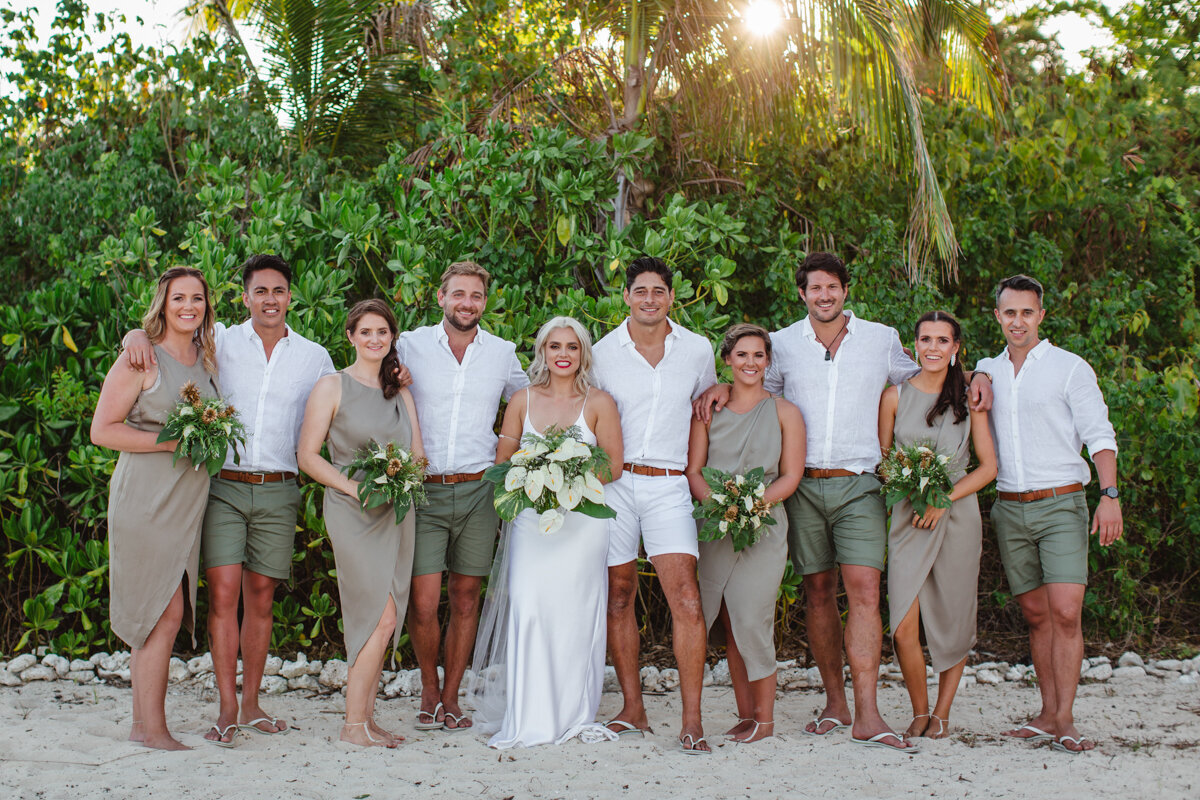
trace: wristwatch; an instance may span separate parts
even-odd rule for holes
[[[1120,496],[1116,486],[1109,486],[1100,490],[1100,494],[1105,497],[1108,497],[1115,500]]]

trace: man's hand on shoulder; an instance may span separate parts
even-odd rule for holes
[[[994,397],[990,377],[987,373],[976,370],[971,377],[968,392],[968,400],[971,409],[975,411],[991,411]]]
[[[412,374],[405,364],[400,364],[396,371],[397,376],[398,376],[401,388],[408,388],[413,382]]]
[[[729,399],[731,391],[731,385],[718,383],[708,389],[697,399],[692,404],[694,417],[707,425],[711,420],[713,413],[724,408]]]
[[[152,344],[144,330],[136,329],[126,334],[122,342],[122,346],[127,356],[130,367],[140,372],[144,371],[150,366],[156,366],[157,363]]]

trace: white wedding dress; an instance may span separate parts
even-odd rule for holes
[[[617,737],[595,721],[603,686],[606,643],[608,521],[569,511],[560,530],[545,536],[538,531],[536,511],[526,510],[505,527],[491,576],[477,643],[468,700],[475,709],[475,727],[482,733],[494,733],[487,744],[496,749],[563,743],[575,737],[590,743]],[[582,410],[576,423],[586,444],[596,445],[596,437],[586,424]],[[527,410],[522,434],[534,430]]]

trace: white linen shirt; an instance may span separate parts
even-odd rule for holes
[[[410,370],[413,380],[410,390],[415,402],[430,474],[441,475],[482,471],[494,463],[498,441],[494,426],[501,398],[507,400],[518,390],[528,385],[528,379],[515,353],[514,344],[478,328],[474,339],[467,347],[461,363],[454,357],[443,322],[401,333],[395,345],[399,359]]]
[[[1019,372],[1015,374],[1007,347],[997,357],[981,359],[975,368],[992,375],[994,399],[989,418],[998,457],[997,487],[1000,491],[1021,492],[1054,488],[1077,482],[1087,485],[1092,473],[1080,450],[1085,443],[1091,457],[1103,450],[1117,451],[1115,433],[1093,369],[1080,357],[1043,340],[1030,350]]]
[[[781,394],[801,410],[807,430],[806,467],[825,469],[845,469],[859,474],[873,471],[881,458],[878,431],[879,404],[882,393],[888,384],[898,385],[919,372],[919,367],[905,354],[896,330],[882,324],[860,319],[847,310],[846,331],[832,360],[825,360],[827,351],[817,338],[808,317],[772,334],[772,358],[764,379],[764,387],[773,394]]]
[[[335,372],[331,358],[325,348],[286,327],[286,333],[274,347],[268,361],[261,337],[255,332],[251,320],[228,328],[219,322],[215,328],[216,351],[219,368],[219,382],[225,401],[233,405],[246,428],[246,443],[240,449],[240,463],[234,463],[232,447],[224,464],[225,469],[261,472],[298,472],[296,452],[299,433],[308,397],[315,383],[322,377]]]
[[[593,377],[597,386],[612,395],[620,412],[625,461],[655,467],[682,470],[686,467],[691,419],[691,402],[716,382],[714,352],[707,339],[670,321],[662,359],[653,368],[637,350],[629,332],[628,319],[595,344]]]

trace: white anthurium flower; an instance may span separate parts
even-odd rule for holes
[[[921,477],[919,483],[919,488],[922,492],[924,490],[930,479],[929,477]]]
[[[193,407],[189,405],[184,405],[179,408],[178,412],[180,416],[189,416],[194,415],[195,411]]]
[[[385,474],[383,474],[374,479],[372,483],[383,485],[388,483],[388,476]]]
[[[563,508],[569,510],[574,510],[579,504],[583,498],[584,482],[582,478],[576,478],[575,480],[565,484],[556,494],[559,505]]]
[[[565,482],[562,467],[557,463],[551,463],[547,465],[546,470],[547,474],[546,485],[551,491],[557,492],[563,487]]]
[[[547,535],[557,532],[562,527],[565,517],[559,509],[555,508],[542,513],[539,517],[538,524],[540,534]]]
[[[194,433],[196,429],[194,425],[187,425],[183,430],[181,434],[181,438],[185,440],[191,437]]]
[[[718,493],[712,493],[710,496],[712,500],[718,504],[724,505],[728,499],[726,495]]]
[[[944,464],[948,463],[949,457],[943,454],[938,456],[939,463]]]
[[[505,491],[512,491],[524,486],[527,471],[524,467],[514,466],[506,473],[504,487]]]
[[[725,533],[728,531],[729,523],[725,520],[721,520],[718,525],[718,528],[721,533]]]
[[[588,472],[583,477],[584,488],[583,493],[584,498],[599,504],[604,504],[605,492],[604,487],[601,481],[592,473]]]
[[[753,507],[753,498],[748,495],[744,499],[744,504],[747,511],[752,511]]]
[[[525,477],[524,486],[524,490],[527,496],[530,501],[536,501],[540,496],[545,485],[546,473],[545,469],[529,470]]]
[[[765,484],[760,483],[756,489],[755,488],[754,496],[761,498],[765,495]]]
[[[231,425],[227,422],[222,425],[225,434],[228,435],[231,433]]]
[[[902,469],[901,473],[903,477],[908,477],[912,472],[911,468],[906,467]]]
[[[735,482],[739,487],[745,483],[745,476],[740,474],[736,476]]]
[[[526,449],[519,449],[509,458],[514,465],[522,465],[528,462],[533,457],[531,452]]]
[[[918,446],[918,452],[925,453],[932,453],[932,451],[929,447],[921,445],[923,446]]]
[[[754,529],[758,529],[761,525],[761,521],[759,516],[755,516],[751,518],[751,524]]]

